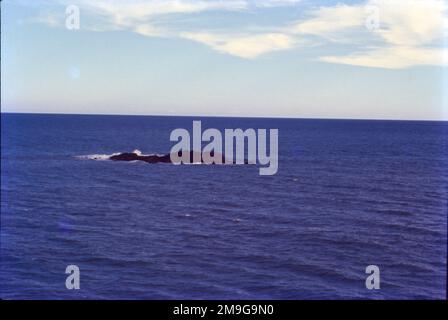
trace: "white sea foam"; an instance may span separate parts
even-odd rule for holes
[[[77,156],[75,157],[79,159],[96,160],[100,161],[109,160],[111,156],[117,155],[121,153],[114,153],[112,154],[100,154],[82,155]]]
[[[108,160],[113,156],[122,154],[122,152],[116,152],[118,153],[106,154],[97,154],[83,155],[75,156],[75,158],[88,160],[92,160],[103,161]],[[140,150],[136,149],[135,150],[131,152],[134,153],[139,156],[152,156],[156,154],[143,154]],[[163,156],[163,154],[157,154],[157,156]]]

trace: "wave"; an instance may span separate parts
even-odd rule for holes
[[[78,155],[74,157],[78,159],[95,160],[100,161],[111,160],[112,157],[117,156],[118,156],[124,153],[121,152],[115,152],[117,153],[107,154],[96,154],[82,155]],[[137,156],[163,156],[163,154],[143,154],[140,150],[136,149],[135,150],[131,152]]]
[[[80,159],[92,160],[96,160],[100,161],[109,160],[111,156],[121,154],[119,153],[115,153],[111,154],[99,154],[83,155],[79,155],[74,157]]]

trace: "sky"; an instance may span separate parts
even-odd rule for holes
[[[448,2],[443,0],[368,0],[362,1],[256,0],[147,0],[114,1],[110,0],[3,0],[1,6],[1,112],[221,116],[431,120],[448,120]],[[76,9],[79,9],[79,28],[76,28]]]

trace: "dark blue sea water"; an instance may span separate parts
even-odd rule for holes
[[[426,122],[265,119],[52,115],[1,114],[1,298],[57,298],[228,299],[374,299],[445,298],[447,246],[448,122]],[[167,153],[173,144],[168,137],[174,128],[191,128],[193,119],[202,120],[202,128],[279,128],[279,172],[273,176],[259,176],[257,166],[223,166],[154,164],[85,160],[76,156],[140,150],[145,153]],[[65,267],[70,264],[77,264],[81,271],[81,290],[65,289]],[[378,265],[381,273],[381,290],[367,290],[365,268],[371,264]]]

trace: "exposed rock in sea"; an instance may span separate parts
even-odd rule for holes
[[[148,163],[172,163],[171,159],[170,154],[158,155],[144,155],[136,151],[128,153],[121,153],[116,155],[110,156],[109,160],[116,161],[142,161]],[[190,163],[194,163],[194,155],[201,159],[201,163],[206,163],[199,152],[199,155],[192,151],[189,151],[189,155]],[[223,165],[226,161],[224,155],[217,154],[215,155],[212,151],[210,154],[211,157],[221,157]],[[179,152],[179,156],[181,155]],[[247,161],[244,162],[247,163]]]

